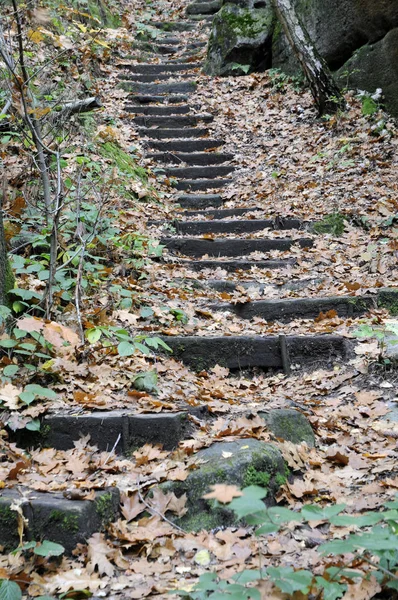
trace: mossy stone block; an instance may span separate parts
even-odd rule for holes
[[[160,486],[164,492],[173,491],[178,497],[187,493],[187,513],[179,519],[173,519],[173,515],[169,515],[179,526],[189,531],[209,530],[221,526],[230,526],[236,523],[236,518],[233,512],[221,506],[217,506],[213,500],[202,499],[204,495],[210,491],[212,485],[223,483],[237,486],[242,488],[253,483],[253,477],[258,477],[258,481],[266,485],[267,493],[265,500],[267,505],[273,504],[275,494],[279,486],[276,479],[280,482],[286,475],[285,463],[281,453],[275,446],[251,438],[232,442],[220,442],[198,452],[196,456],[198,468],[191,472],[184,482],[166,482]]]
[[[275,437],[297,444],[305,441],[309,447],[315,447],[315,438],[313,430],[307,418],[301,413],[293,409],[276,409],[268,412],[261,412],[260,415],[265,421],[269,430],[273,433]]]

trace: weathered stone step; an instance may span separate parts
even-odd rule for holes
[[[186,15],[213,15],[221,9],[222,5],[222,0],[215,0],[208,2],[194,2],[188,5],[186,9]]]
[[[283,290],[296,291],[300,289],[304,289],[307,287],[322,283],[321,279],[308,278],[288,281],[280,285],[271,285],[268,283],[260,283],[256,280],[242,281],[238,278],[237,280],[217,279],[209,279],[201,281],[202,288],[209,287],[219,292],[224,292],[233,293],[237,287],[250,288],[255,288],[261,295],[271,287],[278,291]]]
[[[153,116],[144,117],[138,116],[134,117],[134,121],[137,126],[152,127],[158,127],[163,129],[186,128],[195,127],[200,123],[210,123],[215,118],[211,115],[205,114],[199,114],[197,115],[181,116],[177,115]]]
[[[197,152],[205,150],[215,149],[221,146],[225,143],[224,140],[207,138],[208,139],[188,140],[175,139],[167,141],[158,141],[160,142],[151,141],[150,144],[152,147],[162,151],[191,152]]]
[[[233,182],[233,179],[191,179],[181,180],[176,183],[175,188],[178,190],[183,190],[202,191],[210,189],[219,189],[224,187],[228,185]]]
[[[295,243],[302,247],[311,247],[313,243],[312,239],[306,238],[300,238],[295,240],[287,238],[253,239],[244,239],[236,238],[216,239],[212,240],[196,238],[187,238],[165,237],[161,239],[161,243],[167,247],[169,251],[178,252],[187,256],[200,257],[206,254],[210,256],[238,257],[242,257],[253,252],[268,252],[273,250],[286,251],[290,249]]]
[[[117,488],[109,488],[103,491],[96,492],[94,500],[69,500],[60,493],[43,493],[18,486],[18,490],[10,489],[2,490],[0,498],[0,543],[7,552],[15,550],[19,544],[19,528],[18,513],[10,507],[13,503],[20,505],[26,521],[24,529],[25,540],[39,541],[44,539],[60,544],[64,547],[67,554],[71,553],[78,543],[85,544],[92,534],[104,530],[107,524],[117,519],[119,515],[119,492]]]
[[[220,164],[232,160],[235,156],[230,153],[213,153],[207,152],[193,153],[171,152],[162,152],[158,153],[153,153],[147,154],[147,157],[159,162],[168,163],[178,163],[176,164],[184,163],[192,165],[203,165],[201,166]]]
[[[296,319],[313,319],[319,316],[321,312],[335,311],[339,317],[354,317],[360,315],[377,306],[377,296],[365,295],[357,297],[348,296],[344,297],[310,298],[300,298],[277,300],[278,299],[254,301],[240,304],[226,303],[217,303],[208,305],[210,310],[219,311],[229,311],[244,319],[250,319],[254,317],[260,317],[268,321],[279,321],[284,322]]]
[[[182,32],[187,31],[194,31],[197,27],[196,23],[193,23],[189,21],[152,21],[148,23],[151,26],[161,30],[170,32],[174,31],[178,31]]]
[[[253,268],[266,270],[281,269],[292,266],[296,263],[296,259],[256,260],[238,258],[234,260],[219,260],[215,259],[199,260],[183,260],[180,262],[193,270],[198,271],[208,269],[212,270],[217,269],[222,269],[232,273],[239,271],[249,271]]]
[[[185,114],[190,113],[191,107],[187,105],[154,105],[146,106],[129,104],[124,107],[125,112],[132,113],[150,115],[157,115],[161,116],[170,115]]]
[[[156,83],[164,81],[174,80],[179,81],[182,79],[192,79],[193,75],[192,73],[187,73],[183,73],[153,74],[137,74],[123,73],[120,77],[120,81],[126,81],[146,83]]]
[[[237,217],[242,216],[248,213],[262,212],[262,208],[233,208],[231,209],[220,209],[212,210],[214,209],[196,210],[188,210],[183,212],[182,215],[187,217],[198,216],[200,215],[206,218],[211,219],[219,220],[224,219],[231,217]],[[223,204],[225,200],[221,199]]]
[[[113,448],[116,453],[127,454],[145,444],[160,444],[166,449],[174,449],[180,441],[190,435],[192,428],[188,418],[188,414],[198,414],[205,409],[189,407],[189,411],[183,411],[172,413],[160,413],[146,414],[132,413],[125,410],[96,412],[79,415],[61,414],[47,416],[43,421],[43,429],[46,433],[40,440],[42,445],[60,450],[67,450],[74,447],[74,443],[82,436],[90,435],[90,444],[97,446],[99,451],[110,452]],[[29,443],[38,443],[37,434],[30,434]]]
[[[235,170],[235,166],[229,165],[227,166],[217,165],[215,166],[205,166],[183,167],[166,167],[164,170],[169,177],[175,177],[179,179],[213,179],[223,177],[229,174]]]
[[[249,233],[266,229],[282,229],[275,226],[275,221],[271,219],[264,220],[262,219],[238,220],[219,220],[197,221],[180,221],[176,220],[163,222],[164,224],[170,224],[175,228],[177,233],[185,235],[199,235],[207,233],[231,233],[240,234]],[[285,225],[284,230],[297,229],[303,225],[301,221],[292,219],[291,222],[285,221]],[[154,224],[161,224],[162,222],[157,222]]]
[[[135,82],[126,80],[126,81],[120,80],[119,87],[129,92],[134,92],[141,95],[179,94],[188,94],[194,92],[197,86],[195,82],[188,81],[180,82],[178,81],[166,83],[147,83]]]
[[[217,364],[233,370],[258,367],[263,368],[286,369],[292,365],[307,366],[313,364],[325,363],[330,364],[337,359],[345,359],[349,356],[352,346],[345,338],[334,335],[316,336],[283,336],[284,340],[277,336],[203,336],[167,336],[162,338],[172,349],[174,358],[199,371],[209,369]],[[283,358],[283,347],[285,341],[288,356]]]
[[[173,128],[165,129],[148,128],[140,127],[139,130],[141,135],[147,137],[161,140],[162,139],[190,138],[199,138],[208,134],[208,128],[189,128],[171,129]]]
[[[136,65],[117,65],[122,68],[127,69],[132,73],[149,75],[152,74],[159,74],[199,69],[203,66],[202,62],[193,63],[195,62],[177,62],[173,63],[167,62],[159,64],[151,64],[143,63]],[[178,45],[182,41],[177,38],[173,38]]]
[[[182,208],[194,208],[198,209],[211,206],[215,207],[224,205],[224,200],[220,195],[216,194],[184,194],[178,196],[177,200]]]
[[[181,94],[182,95],[167,95],[167,96],[147,94],[139,94],[137,95],[131,94],[128,96],[128,100],[134,103],[145,105],[155,104],[162,103],[171,105],[180,103],[187,102],[189,96]]]
[[[213,19],[214,15],[190,15],[190,20],[193,21],[207,21],[209,24],[210,25]]]

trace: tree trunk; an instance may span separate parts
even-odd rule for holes
[[[300,63],[308,81],[320,116],[326,113],[333,113],[345,106],[344,99],[324,59],[320,56],[313,43],[308,33],[296,13],[292,0],[271,0],[279,21],[286,35],[294,53]]]
[[[7,252],[3,219],[2,203],[2,199],[0,194],[0,305],[9,305],[8,292],[9,290],[14,288],[14,276],[8,259]]]

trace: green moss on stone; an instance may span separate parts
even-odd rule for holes
[[[250,465],[246,471],[243,482],[245,487],[251,486],[252,485],[256,485],[267,489],[269,485],[271,477],[270,473],[262,471],[258,471],[253,465]]]
[[[385,294],[380,294],[378,302],[378,307],[383,308],[389,311],[391,316],[398,316],[398,295],[393,293],[389,294],[387,293]]]
[[[78,516],[76,515],[65,513],[60,510],[55,510],[51,512],[49,519],[53,522],[58,523],[59,525],[64,531],[75,532],[79,531],[79,523]]]
[[[101,494],[95,501],[96,505],[96,511],[101,521],[101,524],[104,526],[113,520],[114,516],[113,498],[111,493]]]
[[[226,26],[234,31],[240,36],[252,38],[270,27],[274,17],[267,12],[257,10],[257,12],[247,8],[241,8],[237,10],[231,10],[227,4],[219,13],[219,19],[223,21]]]

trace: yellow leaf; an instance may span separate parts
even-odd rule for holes
[[[209,565],[211,561],[210,553],[206,550],[201,550],[196,553],[194,557],[194,562],[199,565],[205,567]]]
[[[38,30],[29,30],[28,33],[28,39],[34,43],[40,43],[44,38],[44,37],[40,31]]]

